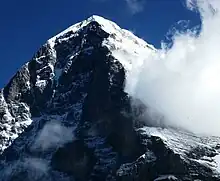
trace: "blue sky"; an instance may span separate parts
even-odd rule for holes
[[[126,29],[132,30],[135,34],[144,39],[148,42],[159,48],[160,46],[160,41],[163,40],[170,27],[180,20],[191,20],[192,26],[200,23],[199,18],[197,14],[188,10],[184,7],[184,0],[61,0],[36,0],[38,1],[23,0],[19,1],[15,0],[0,1],[0,66],[0,87],[3,87],[23,64],[31,59],[33,55],[47,39],[55,35],[69,26],[94,14],[103,16],[115,22],[120,26]]]

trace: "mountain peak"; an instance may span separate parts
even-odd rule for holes
[[[135,44],[139,44],[141,46],[147,47],[153,50],[156,50],[153,46],[145,42],[143,39],[139,38],[132,33],[132,32],[125,29],[123,29],[115,23],[103,17],[97,15],[93,15],[88,18],[71,26],[65,30],[61,32],[55,36],[48,40],[48,43],[54,46],[54,44],[55,40],[70,32],[75,33],[92,22],[97,22],[105,32],[110,34],[111,35],[118,37],[118,39],[124,38],[132,40]]]
[[[219,166],[220,138],[203,138],[187,132],[169,128],[149,127],[145,118],[147,113],[151,118],[151,111],[139,101],[131,97],[126,93],[125,84],[133,75],[129,70],[141,67],[147,57],[155,53],[154,47],[150,45],[127,30],[120,28],[117,24],[99,16],[93,15],[87,19],[74,25],[52,38],[38,50],[32,59],[22,67],[0,93],[0,180],[5,181],[25,181],[69,181],[73,180],[82,181],[105,181],[134,180],[139,181],[144,180],[148,181],[157,180],[188,180],[219,181],[220,175]]]
[[[96,21],[96,22],[100,23],[107,22],[105,23],[109,22],[114,23],[109,20],[101,16],[97,15],[93,15],[91,16],[88,18],[87,17],[87,21],[92,22],[92,21]]]
[[[82,21],[72,25],[68,28],[61,32],[47,41],[49,42],[53,42],[58,38],[64,35],[69,32],[75,33],[76,32],[82,28],[86,26],[90,23],[95,21],[96,22],[102,26],[102,28],[106,27],[107,26],[108,28],[112,26],[114,24],[115,27],[115,25],[119,28],[116,24],[100,16],[96,15],[93,15],[91,16],[85,20]]]

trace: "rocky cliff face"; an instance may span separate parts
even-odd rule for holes
[[[1,155],[0,170],[0,178],[4,181],[38,181],[70,181],[74,180],[79,181],[101,181],[106,180],[110,181],[119,180],[125,181],[136,180],[140,181],[179,180],[220,180],[219,143],[220,139],[216,137],[200,137],[178,129],[151,127],[139,122],[139,118],[146,107],[140,104],[135,108],[131,106],[132,98],[124,91],[126,78],[129,74],[129,70],[136,64],[141,64],[141,56],[148,56],[156,51],[153,47],[126,30],[122,29],[114,23],[98,16],[93,16],[88,19],[73,26],[47,41],[31,60],[22,67],[0,93],[0,149]]]

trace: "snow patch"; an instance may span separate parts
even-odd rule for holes
[[[45,80],[37,80],[35,86],[41,88],[39,89],[44,89],[46,87],[47,83],[47,81]]]
[[[219,174],[220,172],[220,153],[218,156],[217,154],[214,158],[214,160],[216,164],[216,170]]]
[[[155,181],[159,181],[167,179],[175,181],[176,180],[178,180],[175,176],[171,175],[164,175],[162,176],[161,176],[154,180]]]
[[[165,144],[174,151],[174,153],[178,154],[182,157],[184,157],[188,158],[189,157],[185,154],[189,152],[194,148],[202,147],[204,148],[211,149],[215,147],[220,141],[220,137],[206,137],[197,135],[197,136],[192,133],[181,130],[169,128],[170,129],[165,128],[153,127],[146,127],[148,126],[138,129],[139,130],[141,134],[146,135],[159,137],[164,143]],[[204,163],[204,159],[200,161]]]
[[[54,72],[55,72],[55,77],[54,78],[57,82],[59,79],[62,74],[62,69],[60,69],[56,68]]]

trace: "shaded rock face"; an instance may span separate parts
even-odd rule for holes
[[[88,149],[84,144],[82,141],[77,140],[77,141],[70,143],[67,144],[63,147],[58,149],[53,156],[51,162],[51,166],[56,170],[67,173],[67,174],[72,175],[78,180],[88,180],[94,164],[95,164],[97,160],[95,158],[93,154],[93,151]]]
[[[126,79],[127,70],[123,60],[115,57],[114,51],[120,49],[118,44],[127,39],[135,43],[138,48],[143,48],[143,42],[125,30],[121,29],[115,24],[100,17],[94,16],[85,21],[79,23],[48,41],[34,56],[34,57],[19,70],[4,89],[0,93],[0,149],[1,153],[0,160],[0,178],[4,181],[36,180],[47,181],[104,181],[117,181],[186,180],[219,180],[219,175],[216,169],[215,157],[219,154],[219,138],[202,138],[176,129],[148,127],[153,123],[139,122],[145,119],[142,115],[147,108],[140,102],[136,107],[132,106],[132,98],[124,91]],[[151,46],[146,44],[144,48],[150,49]],[[108,31],[107,27],[112,27]]]

